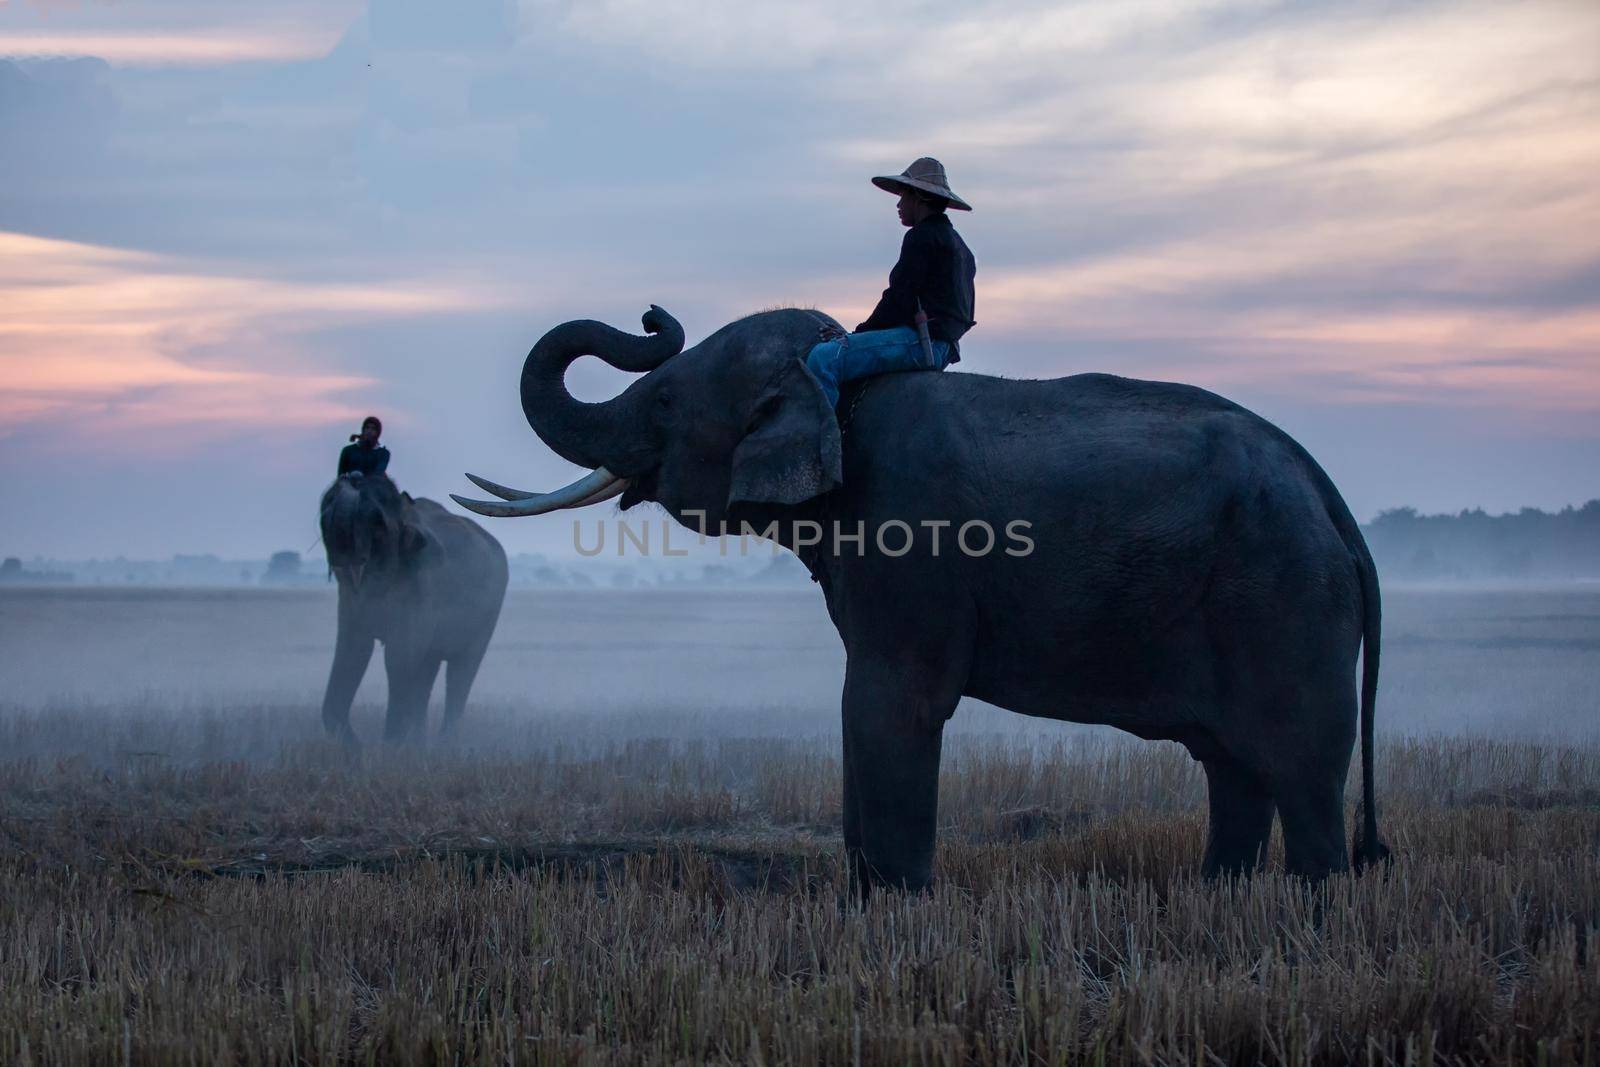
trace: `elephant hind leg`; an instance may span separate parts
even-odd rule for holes
[[[1344,790],[1344,765],[1341,761],[1335,773],[1308,774],[1295,781],[1282,783],[1275,795],[1283,825],[1286,865],[1289,872],[1317,882],[1329,875],[1349,870],[1349,856],[1345,839]]]
[[[488,637],[484,637],[464,652],[449,659],[446,671],[446,695],[441,734],[449,734],[457,725],[464,711],[469,694],[487,649]]]
[[[1202,761],[1208,784],[1209,802],[1209,834],[1202,866],[1203,875],[1208,878],[1249,874],[1259,868],[1265,859],[1274,815],[1274,802],[1264,783],[1250,768],[1225,756],[1218,755]]]
[[[1271,754],[1261,765],[1280,817],[1287,872],[1315,882],[1349,869],[1349,855],[1345,829],[1344,792],[1354,738],[1356,714],[1354,695],[1346,677],[1331,678],[1322,686],[1312,684],[1299,700],[1279,703],[1290,712],[1256,732],[1260,752]]]

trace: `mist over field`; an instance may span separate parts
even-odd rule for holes
[[[470,746],[491,718],[500,730],[559,717],[577,737],[635,732],[684,736],[836,736],[845,656],[817,588],[790,590],[512,590],[474,689],[461,743]],[[336,598],[332,586],[300,590],[18,589],[0,591],[0,667],[7,708],[18,711],[98,709],[107,715],[267,715],[284,737],[311,737],[321,730],[316,711],[333,651]],[[1544,739],[1592,739],[1600,735],[1600,588],[1572,585],[1513,589],[1399,588],[1386,594],[1378,727],[1382,735],[1429,733]],[[1060,734],[1098,729],[1022,717],[967,698],[949,727],[955,732]],[[380,729],[385,687],[380,649],[357,695],[357,729],[374,739]],[[431,726],[437,728],[442,681],[435,691]]]

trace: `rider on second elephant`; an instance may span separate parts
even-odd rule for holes
[[[841,385],[871,375],[904,370],[939,370],[959,360],[958,341],[973,325],[975,259],[947,217],[947,208],[970,211],[970,206],[950,189],[942,163],[930,157],[922,157],[897,176],[881,176],[871,179],[879,188],[901,195],[897,206],[901,223],[909,228],[886,289],[872,313],[848,335],[830,325],[805,360],[830,404],[837,406]]]
[[[360,434],[350,435],[350,442],[341,451],[338,466],[338,476],[354,473],[365,475],[381,474],[386,472],[390,456],[389,450],[378,443],[382,432],[382,423],[378,417],[369,415],[363,421]]]

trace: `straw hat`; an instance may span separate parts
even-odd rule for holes
[[[923,157],[916,160],[899,175],[872,177],[872,183],[881,189],[897,194],[909,191],[941,198],[951,207],[961,210],[970,211],[971,207],[950,189],[943,165],[938,160],[931,157]]]

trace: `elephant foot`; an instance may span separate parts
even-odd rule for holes
[[[889,892],[907,895],[926,895],[932,893],[934,881],[931,871],[913,871],[901,875],[889,874],[869,863],[861,850],[848,850],[849,858],[850,882],[856,899],[863,905],[868,904],[874,895]]]
[[[328,736],[348,749],[359,750],[361,746],[359,740],[348,723],[341,724],[327,724],[326,729]]]
[[[388,746],[413,748],[419,746],[425,739],[425,729],[420,727],[405,726],[385,729],[384,740]]]
[[[362,761],[363,747],[353,730],[347,726],[340,730],[329,729],[329,738],[338,744],[345,766],[356,766]]]

